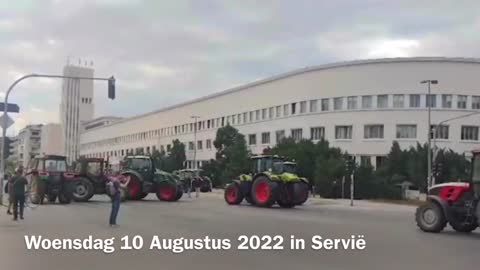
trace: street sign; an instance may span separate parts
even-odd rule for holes
[[[7,115],[9,114],[2,114],[4,115],[0,116],[0,126],[4,129],[8,129],[10,126],[14,124],[14,120]],[[4,119],[6,116],[6,127],[4,127]]]
[[[16,104],[8,103],[7,106],[7,112],[18,113],[19,113],[19,106]],[[1,102],[0,105],[0,112],[3,112],[5,106],[3,102]]]

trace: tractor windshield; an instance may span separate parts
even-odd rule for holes
[[[284,171],[288,173],[296,173],[296,164],[294,163],[285,163],[284,166]]]
[[[132,169],[150,169],[151,164],[149,159],[139,158],[135,158],[127,161],[127,166]]]
[[[66,161],[64,160],[45,160],[45,170],[49,172],[66,172],[67,168]]]

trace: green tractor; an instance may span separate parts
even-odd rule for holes
[[[286,159],[278,156],[268,155],[256,156],[251,158],[252,166],[251,174],[241,174],[239,178],[228,184],[225,190],[224,197],[227,203],[231,205],[240,204],[244,199],[251,204],[260,207],[270,207],[276,203],[283,208],[291,208],[297,205],[301,205],[308,199],[309,183],[307,179],[300,177],[296,174],[296,163],[287,161]]]
[[[184,190],[186,193],[190,189],[191,193],[195,191],[195,187],[197,184],[200,189],[200,192],[212,192],[212,182],[209,177],[203,174],[203,170],[199,169],[184,169],[173,172],[174,175],[178,176],[182,184]]]
[[[127,188],[127,198],[130,200],[140,200],[146,197],[150,193],[155,193],[158,199],[164,201],[177,201],[183,196],[183,190],[181,184],[175,176],[167,172],[162,171],[155,168],[153,161],[150,156],[144,156],[139,155],[135,156],[127,156],[122,163],[122,175],[130,177],[130,182]]]

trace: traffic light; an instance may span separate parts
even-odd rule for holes
[[[108,83],[108,98],[113,99],[111,100],[115,99],[115,79],[113,76],[109,78]]]

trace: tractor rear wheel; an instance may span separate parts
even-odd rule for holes
[[[252,188],[252,197],[255,204],[261,207],[271,207],[275,203],[277,195],[277,183],[270,181],[270,179],[263,175],[256,178],[253,183]]]
[[[130,181],[128,185],[128,199],[131,200],[140,200],[142,195],[142,189],[140,180],[135,176],[133,175],[129,175],[131,180]]]
[[[176,195],[174,199],[174,201],[178,201],[183,195],[183,191],[181,187],[182,186],[177,186],[177,191]]]
[[[422,231],[436,233],[441,232],[445,227],[447,223],[443,209],[436,203],[431,201],[427,201],[424,205],[418,207],[415,214],[416,221],[417,225]]]
[[[231,183],[225,188],[224,197],[225,201],[230,205],[237,205],[241,203],[244,197],[242,192],[241,191],[240,186],[236,183]]]
[[[295,201],[296,205],[301,205],[305,203],[308,199],[309,195],[309,189],[308,185],[304,182],[302,181],[303,182],[298,182],[294,184],[294,193]]]
[[[94,192],[94,188],[93,184],[87,179],[82,177],[81,178],[77,178],[73,180],[73,200],[77,202],[85,202],[87,201],[93,196]]]
[[[469,233],[475,230],[478,226],[477,222],[475,218],[468,218],[462,213],[457,213],[453,212],[450,216],[449,223],[450,225],[455,231],[463,233]],[[466,220],[469,219],[468,221]]]
[[[177,186],[173,183],[167,182],[163,182],[159,184],[158,183],[156,195],[158,199],[162,201],[174,201],[177,195]]]

